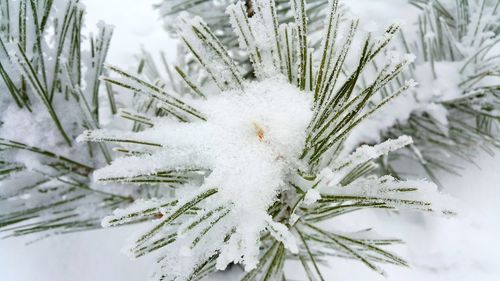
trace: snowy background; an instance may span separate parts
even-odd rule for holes
[[[408,214],[403,218],[383,212],[362,212],[340,218],[334,222],[357,229],[373,226],[380,234],[403,238],[408,243],[396,249],[398,253],[407,258],[412,265],[411,269],[385,266],[388,278],[378,276],[358,262],[338,259],[332,261],[326,275],[329,280],[392,280],[461,281],[468,280],[495,281],[500,280],[500,240],[499,205],[500,193],[500,151],[497,156],[479,155],[476,163],[456,163],[463,167],[461,177],[440,175],[445,188],[444,192],[458,198],[463,209],[457,218],[425,217],[415,214]],[[134,227],[124,227],[47,238],[36,242],[29,237],[0,241],[0,273],[4,281],[107,281],[111,280],[132,281],[145,280],[152,269],[153,256],[133,261],[120,252]],[[126,67],[135,65],[134,55],[143,48],[153,53],[164,50],[170,60],[174,59],[176,41],[168,37],[163,30],[156,11],[151,8],[157,0],[83,0],[87,7],[87,26],[90,31],[100,19],[115,26],[109,58],[110,63]],[[364,20],[365,25],[382,27],[395,20],[404,23],[412,23],[416,10],[403,0],[346,0],[346,4]],[[231,276],[218,276],[216,280],[232,280]]]

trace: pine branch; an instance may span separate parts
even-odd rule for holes
[[[181,38],[199,65],[195,67],[192,62],[174,68],[179,76],[177,80],[167,75],[172,84],[163,82],[154,61],[146,54],[142,60],[137,75],[112,68],[119,78],[104,77],[103,80],[138,94],[141,106],[122,111],[122,117],[141,124],[133,132],[102,130],[86,131],[79,140],[117,142],[124,144],[125,148],[117,148],[127,154],[95,173],[96,180],[106,182],[139,182],[159,187],[168,186],[173,178],[181,193],[137,203],[129,208],[117,210],[103,221],[104,227],[152,220],[148,228],[135,240],[129,251],[135,257],[154,252],[160,252],[158,280],[198,280],[215,270],[224,270],[229,263],[242,263],[247,273],[241,280],[282,280],[285,275],[283,265],[287,259],[299,259],[311,280],[321,279],[321,262],[328,256],[340,256],[358,260],[379,273],[383,273],[378,264],[387,263],[405,266],[407,262],[382,247],[400,241],[373,239],[328,229],[318,224],[349,212],[365,209],[405,209],[450,214],[448,208],[431,199],[437,186],[421,181],[401,181],[389,176],[377,177],[369,174],[376,168],[373,160],[412,143],[411,138],[403,137],[372,147],[364,146],[345,157],[344,142],[356,126],[413,85],[412,81],[404,82],[379,101],[375,94],[400,76],[411,60],[407,55],[383,65],[369,81],[366,69],[378,59],[398,30],[396,25],[390,26],[383,36],[375,39],[369,34],[356,41],[358,20],[346,21],[337,1],[330,1],[321,45],[314,44],[311,39],[311,22],[307,17],[307,4],[303,1],[292,1],[286,4],[281,1],[252,1],[253,15],[249,15],[247,6],[241,2],[228,6],[227,13],[241,48],[248,52],[254,73],[252,77],[244,75],[230,51],[202,19],[183,17],[179,28]],[[210,4],[206,1],[170,1],[172,11]],[[289,8],[289,23],[282,23],[278,11],[282,4]],[[190,74],[198,67],[207,78],[202,83]],[[189,251],[187,256],[171,255],[180,251]],[[320,54],[320,61],[312,60],[312,54]],[[165,111],[151,110],[156,103]],[[341,32],[348,35],[342,40],[336,35]],[[356,42],[361,42],[360,52],[356,52]],[[347,63],[355,58],[355,66]]]

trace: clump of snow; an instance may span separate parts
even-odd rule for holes
[[[418,91],[417,102],[423,103],[447,101],[460,97],[462,92],[459,85],[463,78],[459,71],[462,64],[461,62],[455,62],[444,61],[440,62],[434,62],[435,76],[434,78],[431,63],[428,62],[419,64],[415,66],[415,78],[419,83],[419,87],[415,90]]]
[[[375,159],[383,155],[387,155],[389,152],[397,150],[406,146],[413,142],[411,137],[404,135],[395,140],[389,139],[382,143],[372,146],[364,145],[359,147],[350,155],[338,163],[334,164],[335,169],[339,169],[349,167],[353,167],[360,164],[364,163],[370,160]]]
[[[0,116],[0,120],[3,122],[2,129],[0,133],[0,137],[15,140],[21,140],[26,144],[34,146],[42,143],[46,146],[51,147],[55,147],[59,142],[59,135],[57,131],[52,130],[52,120],[48,114],[42,106],[38,104],[35,104],[34,113],[28,111],[28,110],[19,108],[16,104],[10,103]],[[36,118],[33,118],[33,114],[36,114]]]
[[[320,193],[315,189],[310,189],[306,192],[303,203],[306,205],[311,205],[318,201],[321,197]]]
[[[222,219],[225,229],[235,229],[230,239],[223,247],[217,265],[218,269],[224,269],[229,262],[244,263],[247,270],[254,268],[258,262],[259,246],[257,242],[263,229],[272,229],[271,233],[285,242],[291,252],[296,252],[293,237],[283,225],[272,221],[267,212],[268,207],[277,199],[277,195],[285,185],[285,181],[290,174],[300,167],[299,157],[304,146],[307,127],[312,116],[311,103],[311,95],[288,83],[285,77],[279,76],[246,84],[243,92],[234,90],[224,92],[205,101],[198,101],[196,107],[206,116],[207,120],[188,123],[173,122],[167,119],[157,122],[153,128],[126,136],[161,145],[151,156],[137,156],[118,159],[109,166],[95,172],[96,179],[149,174],[163,170],[179,170],[193,168],[205,169],[211,171],[202,184],[201,189],[217,188],[218,192],[211,199],[207,209],[215,208],[221,204],[231,204],[230,212]],[[105,139],[114,132],[99,131],[91,131],[79,139]],[[223,233],[219,233],[218,241],[222,244]]]

